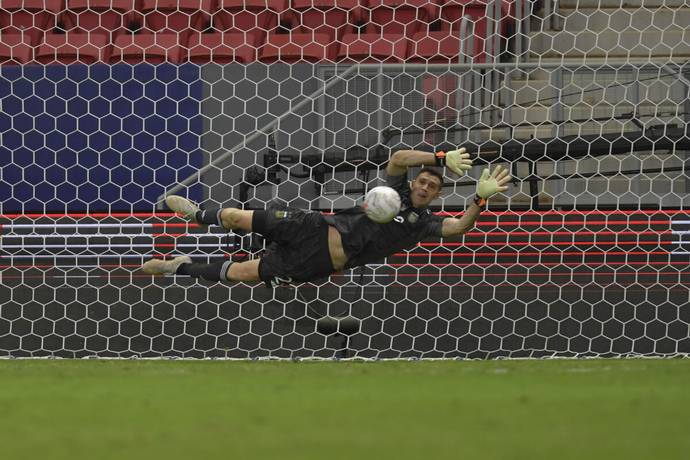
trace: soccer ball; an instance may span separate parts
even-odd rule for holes
[[[401,207],[401,199],[397,191],[390,187],[384,186],[377,186],[370,190],[366,195],[362,207],[369,218],[373,221],[379,223],[387,223],[392,221],[399,212]]]

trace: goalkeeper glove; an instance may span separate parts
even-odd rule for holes
[[[500,166],[497,166],[491,174],[489,168],[484,169],[482,174],[478,182],[477,191],[475,202],[482,208],[485,204],[487,199],[497,193],[506,191],[508,188],[506,184],[512,179],[507,169]]]
[[[444,165],[456,174],[461,177],[464,175],[467,170],[471,169],[472,165],[472,161],[469,154],[464,147],[459,149],[446,152],[438,152],[436,155],[436,160],[437,166],[444,166]]]

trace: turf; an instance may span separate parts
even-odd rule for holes
[[[563,360],[432,362],[320,362],[124,361],[0,361],[0,450],[4,459],[42,458],[59,459],[198,459],[215,458],[242,459],[345,459],[366,458],[389,459],[686,459],[690,448],[687,424],[690,419],[690,360]]]

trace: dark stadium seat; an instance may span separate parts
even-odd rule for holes
[[[0,29],[5,33],[17,33],[21,32],[26,35],[30,35],[33,42],[36,43],[44,31],[53,29],[56,24],[58,15],[64,8],[65,0],[3,0],[0,4]]]
[[[314,0],[293,0],[290,9],[283,16],[285,20],[293,24],[294,27],[298,27],[301,32],[313,32],[319,34],[326,34],[333,40],[340,39],[346,30],[349,22],[351,21],[351,13],[356,10],[360,2],[357,0],[342,0],[338,1]]]
[[[388,35],[384,36],[371,25],[362,33],[355,31],[344,34],[337,53],[336,60],[341,61],[372,62],[401,62],[405,60],[410,46],[410,41],[405,35]]]
[[[140,34],[123,34],[116,37],[108,61],[111,63],[126,62],[132,64],[144,61],[151,63],[155,63],[168,62],[177,63],[181,62],[183,54],[183,48],[180,43],[186,43],[182,40],[188,39],[188,35],[175,33],[162,33],[156,34],[142,33]]]
[[[255,40],[259,35],[239,33],[235,32],[225,32],[205,33],[195,32],[190,34],[187,46],[184,52],[183,60],[187,60],[201,64],[210,62],[214,62],[220,64],[231,62],[235,62],[248,63],[256,60],[257,54],[257,48],[262,42],[257,43]]]
[[[81,32],[91,32],[104,34],[112,36],[123,32],[130,27],[136,20],[137,12],[140,6],[140,0],[67,0],[67,9],[60,15],[59,20],[61,27],[68,31]]]
[[[217,4],[216,0],[142,0],[141,12],[144,16],[144,26],[151,31],[158,32],[166,29],[170,32],[191,29],[202,31],[206,29],[210,26],[211,13]]]
[[[96,62],[104,62],[106,59],[106,54],[109,50],[109,39],[106,35],[94,33],[69,32],[65,33],[46,33],[42,42],[37,48],[35,52],[35,61],[48,64],[56,61],[66,63],[79,62],[89,64]]]
[[[257,32],[257,30],[268,31],[275,29],[277,27],[280,15],[288,8],[288,0],[277,0],[268,2],[264,0],[219,0],[218,9],[213,13],[212,20],[212,25],[214,29],[222,31],[244,32],[249,31]]]
[[[33,60],[33,47],[30,36],[26,34],[14,33],[4,33],[0,33],[0,63],[3,65],[14,64],[18,65],[30,62]]]
[[[337,50],[337,44],[328,34],[293,32],[287,33],[270,33],[266,42],[259,52],[259,60],[265,62],[273,62],[279,60],[285,62],[297,62],[301,61],[312,62],[317,62],[325,60],[334,61]]]

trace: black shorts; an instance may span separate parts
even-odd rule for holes
[[[259,275],[261,280],[265,282],[268,287],[274,287],[285,284],[307,282],[324,279],[331,275],[334,271],[331,260],[328,243],[328,225],[321,213],[289,209],[285,210],[273,210],[254,211],[252,222],[252,231],[261,234],[266,240],[266,250],[259,263]]]

